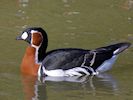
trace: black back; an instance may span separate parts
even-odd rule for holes
[[[87,60],[86,58],[85,66],[86,66],[90,67],[90,62],[93,58],[93,53],[96,53],[96,58],[95,56],[94,64],[91,66],[95,71],[104,61],[105,61],[109,59],[113,56],[118,54],[130,46],[130,44],[128,43],[119,43],[117,44],[116,44],[104,47],[98,48],[94,50],[75,49],[75,48],[59,49],[48,52],[42,63],[47,70],[61,69],[65,70],[77,67],[81,67],[82,63],[83,65],[85,55],[87,55]],[[115,54],[114,51],[116,50],[118,51]],[[116,49],[120,49],[118,50]]]
[[[76,67],[80,67],[83,62],[84,58],[84,55],[90,52],[88,51],[90,50],[77,49],[71,48],[67,48],[65,49],[59,49],[48,52],[42,63],[42,65],[44,65],[47,70],[61,69],[65,70]]]

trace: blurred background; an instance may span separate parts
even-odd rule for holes
[[[125,41],[133,43],[133,0],[1,0],[0,5],[0,69],[0,100],[63,100],[86,100],[90,99],[97,100],[101,100],[105,99],[112,100],[133,100],[133,84],[132,86],[133,78],[133,51],[132,46],[126,51],[121,54],[113,67],[113,69],[106,73],[110,75],[103,75],[91,78],[87,77],[81,79],[75,82],[71,82],[70,79],[63,79],[63,81],[57,82],[38,82],[35,77],[22,77],[20,72],[19,67],[27,45],[27,43],[20,41],[15,40],[16,36],[23,31],[26,27],[32,27],[36,26],[41,27],[47,32],[49,41],[47,51],[58,48],[65,48],[69,47],[89,49],[93,49],[99,47],[108,45],[114,43]]]

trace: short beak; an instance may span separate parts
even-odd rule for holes
[[[15,38],[17,39],[15,40],[22,40],[21,36],[19,36]]]

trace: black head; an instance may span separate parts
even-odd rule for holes
[[[19,40],[23,40],[29,43],[32,47],[37,48],[38,48],[38,61],[44,60],[43,59],[45,55],[46,49],[48,44],[48,40],[46,32],[41,28],[39,27],[31,27],[33,28],[28,28],[24,30],[21,34],[22,35],[20,35],[15,39]]]
[[[38,27],[31,27],[33,28],[28,28],[24,30],[21,34],[21,35],[16,38],[18,40],[23,40],[27,42],[32,45],[39,46],[40,46],[40,45],[44,40],[47,45],[48,40],[47,39],[47,34],[46,33],[42,28]]]

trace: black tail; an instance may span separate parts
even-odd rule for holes
[[[121,42],[123,43],[119,43],[111,45],[105,47],[97,48],[96,50],[100,51],[109,50],[107,51],[112,51],[114,56],[115,55],[116,55],[122,52],[126,49],[132,44],[128,42]]]

